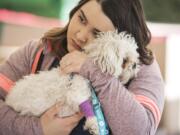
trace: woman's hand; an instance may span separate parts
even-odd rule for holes
[[[81,67],[87,59],[88,58],[86,54],[82,52],[78,51],[74,51],[70,53],[69,53],[62,58],[60,64],[60,68],[61,72],[65,74],[74,72],[75,73],[79,73],[81,68]]]
[[[71,132],[76,126],[82,118],[83,116],[81,112],[80,114],[80,112],[72,116],[64,118],[58,117],[57,114],[58,114],[60,109],[60,105],[55,105],[42,115],[40,119],[44,135],[69,135]]]

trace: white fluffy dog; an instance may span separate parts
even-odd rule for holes
[[[73,74],[65,75],[60,75],[59,68],[55,68],[50,71],[42,71],[38,74],[33,74],[26,76],[22,79],[17,82],[8,95],[6,99],[6,103],[13,108],[18,112],[23,115],[28,115],[39,116],[43,113],[49,108],[58,102],[62,102],[63,106],[60,111],[58,115],[62,117],[71,115],[81,110],[85,114],[86,118],[85,129],[88,129],[92,134],[97,135],[99,134],[99,130],[96,118],[92,112],[92,106],[88,104],[91,98],[91,88],[88,80],[77,74],[71,75]],[[136,75],[138,71],[139,59],[138,60],[139,55],[136,50],[137,50],[137,44],[132,36],[123,32],[118,34],[116,30],[115,32],[110,32],[102,33],[91,43],[84,48],[84,52],[90,57],[94,59],[94,63],[98,65],[102,72],[108,73],[120,79],[123,84],[125,84],[132,78]]]

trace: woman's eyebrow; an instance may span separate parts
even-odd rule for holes
[[[80,10],[81,14],[86,21],[88,22],[88,20],[83,10],[81,8]],[[93,29],[97,32],[101,32],[101,31],[95,28]]]
[[[81,8],[80,10],[81,14],[86,21],[88,22],[88,20],[85,14],[84,13],[84,12]]]

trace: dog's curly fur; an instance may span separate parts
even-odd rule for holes
[[[39,116],[56,103],[62,101],[63,105],[59,114],[61,116],[68,116],[80,111],[79,105],[83,102],[91,98],[91,89],[89,85],[89,81],[81,76],[76,74],[72,76],[70,75],[60,75],[58,68],[55,68],[50,71],[41,71],[40,73],[27,76],[17,82],[8,95],[6,99],[6,103],[13,108],[18,112],[23,115],[28,115]],[[131,78],[135,77],[138,71],[139,59],[138,60],[139,55],[136,50],[137,50],[137,46],[135,41],[133,37],[125,32],[118,33],[116,32],[111,32],[101,33],[93,42],[88,45],[84,47],[84,52],[90,57],[94,59],[94,63],[98,65],[102,72],[108,73],[120,79],[123,84],[126,84]],[[86,119],[85,129],[88,129],[92,134],[97,135],[99,134],[99,131],[97,121],[95,117],[91,117]]]

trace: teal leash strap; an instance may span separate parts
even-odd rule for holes
[[[99,130],[100,135],[109,135],[109,128],[107,122],[105,120],[102,110],[100,103],[96,95],[94,90],[92,88],[92,96],[91,94],[92,98],[93,109],[95,114],[98,122]]]

